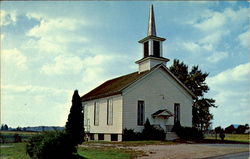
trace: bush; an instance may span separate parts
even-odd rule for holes
[[[165,138],[165,133],[163,129],[158,129],[154,127],[154,126],[150,124],[149,120],[147,119],[144,125],[144,129],[143,129],[142,133],[138,132],[134,132],[134,130],[132,129],[126,129],[126,127],[123,131],[123,141],[130,141],[147,140],[164,140]]]
[[[143,138],[142,133],[138,132],[134,132],[134,129],[126,129],[126,127],[123,131],[123,141],[134,141],[143,140]]]
[[[27,152],[29,156],[33,159],[53,159],[57,158],[64,159],[72,159],[77,157],[73,154],[77,152],[76,148],[72,142],[70,135],[69,135],[63,131],[52,131],[50,132],[43,132],[43,133],[39,135],[33,136],[27,144],[26,149]]]
[[[204,138],[202,131],[200,131],[196,128],[192,127],[182,127],[180,123],[181,122],[176,122],[173,127],[172,130],[172,132],[176,132],[176,133],[181,139],[192,140],[199,140]]]
[[[144,125],[144,130],[143,128],[142,135],[144,140],[164,140],[165,138],[165,134],[163,129],[158,129],[154,127],[154,126],[150,124],[149,120],[147,119]]]
[[[21,136],[20,135],[16,133],[15,135],[14,133],[14,141],[15,143],[22,142]]]

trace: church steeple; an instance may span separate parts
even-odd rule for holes
[[[163,64],[165,65],[168,60],[169,62],[169,59],[163,58],[162,55],[163,55],[162,42],[166,40],[165,38],[157,37],[156,33],[156,29],[154,13],[153,5],[151,5],[150,9],[148,27],[148,32],[146,37],[139,41],[138,42],[142,44],[143,44],[143,58],[140,60],[136,61],[136,62],[139,66],[139,73],[145,71],[149,70],[153,67],[158,64]]]
[[[148,34],[146,35],[151,36],[156,36],[156,32],[155,21],[154,14],[153,5],[151,5],[150,10],[149,20],[148,27]]]

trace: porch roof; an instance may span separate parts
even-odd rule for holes
[[[152,116],[153,118],[158,117],[168,118],[174,116],[174,114],[168,110],[166,109],[161,109],[163,110],[159,110],[152,114]]]

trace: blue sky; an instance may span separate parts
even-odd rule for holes
[[[197,65],[205,72],[210,73],[207,82],[211,91],[205,96],[215,98],[218,108],[211,110],[214,115],[213,126],[220,126],[224,127],[231,124],[241,124],[250,123],[250,88],[249,77],[250,73],[249,52],[250,33],[249,22],[250,15],[249,2],[240,1],[224,2],[207,1],[193,2],[174,2],[166,1],[158,2],[146,1],[142,2],[136,1],[131,2],[99,1],[92,2],[88,1],[56,1],[34,2],[1,2],[1,123],[5,123],[12,127],[23,126],[52,125],[64,126],[71,104],[71,98],[75,89],[79,90],[81,96],[106,80],[138,70],[137,66],[134,62],[142,57],[141,46],[137,41],[146,36],[149,8],[150,4],[154,3],[157,35],[167,39],[164,43],[164,57],[169,58],[168,67],[172,64],[173,59],[179,59],[190,66]]]

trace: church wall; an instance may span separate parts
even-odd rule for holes
[[[123,128],[133,129],[136,131],[142,131],[143,126],[137,126],[137,106],[138,100],[143,100],[145,103],[145,122],[148,117],[151,124],[162,125],[174,125],[174,117],[170,117],[168,120],[156,119],[152,118],[151,114],[152,114],[159,110],[163,109],[167,109],[173,113],[174,113],[174,103],[180,103],[180,121],[182,126],[186,126],[191,127],[192,125],[192,97],[188,94],[186,92],[183,88],[164,71],[161,69],[156,70],[140,81],[137,82],[137,84],[132,85],[124,91],[123,100]]]
[[[104,98],[83,102],[84,108],[84,119],[85,131],[92,134],[105,134],[104,136],[106,139],[107,134],[121,134],[122,132],[122,96],[120,95],[114,95],[116,96],[112,96]],[[113,100],[113,124],[111,125],[107,125],[107,100],[109,99],[112,98]],[[98,126],[94,125],[94,101],[99,102],[100,106],[99,107],[99,124]],[[98,137],[94,137],[95,139]]]

